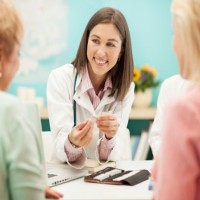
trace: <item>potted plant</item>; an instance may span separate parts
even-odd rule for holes
[[[160,82],[161,81],[156,80],[157,72],[155,69],[146,64],[144,65],[142,65],[142,67],[140,69],[136,67],[134,67],[133,74],[133,81],[135,84],[135,97],[133,105],[135,107],[147,107],[151,104],[152,98],[152,93],[151,88],[154,88],[158,86]]]

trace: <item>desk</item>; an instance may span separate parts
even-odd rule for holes
[[[149,181],[148,180],[139,184],[134,186],[120,185],[112,185],[102,184],[88,183],[84,182],[83,178],[82,178],[54,187],[53,188],[60,192],[64,194],[64,200],[119,200],[150,200],[152,197],[152,191],[148,191],[148,185]],[[152,163],[152,161],[118,161],[115,167],[127,170],[140,169],[151,169]]]

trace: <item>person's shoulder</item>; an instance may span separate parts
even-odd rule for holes
[[[10,124],[8,125],[11,126],[16,122],[14,120],[20,117],[20,116],[23,112],[23,103],[20,99],[15,96],[12,95],[5,92],[0,92],[0,100],[1,98],[0,111],[1,115],[0,116],[0,121],[1,125],[0,126],[6,126],[6,124]]]
[[[0,92],[1,105],[0,108],[3,109],[16,104],[21,104],[21,102],[18,97],[15,96],[7,93],[5,92]]]
[[[74,76],[75,70],[74,66],[71,64],[66,64],[64,65],[63,65],[57,68],[53,69],[50,73],[49,78],[52,79],[52,78],[58,80],[65,80],[70,79]]]
[[[169,120],[172,126],[174,125],[172,123],[176,124],[175,125],[174,129],[179,131],[175,132],[169,133],[167,134],[173,134],[173,137],[177,137],[175,135],[176,133],[179,137],[181,132],[181,140],[189,139],[196,140],[199,142],[200,136],[199,137],[200,123],[200,88],[198,89],[194,89],[186,95],[184,97],[180,97],[175,100],[169,107],[167,114],[168,122]],[[198,140],[196,139],[199,138]]]
[[[198,112],[199,114],[200,112],[200,87],[196,87],[192,89],[186,94],[184,100],[182,97],[181,99],[183,103],[184,104],[185,104],[189,107],[191,107],[191,109]]]
[[[133,82],[131,82],[130,89],[128,90],[134,91],[135,87],[135,83]]]
[[[179,96],[180,95],[184,94],[185,90],[187,89],[188,81],[184,79],[178,74],[177,74],[175,75],[174,75],[164,80],[162,84],[161,89],[163,91],[169,95]]]
[[[168,78],[163,81],[163,84],[168,85],[173,85],[176,84],[174,85],[181,84],[185,81],[179,74],[175,74],[177,75],[174,75]]]
[[[74,69],[74,66],[71,64],[67,64],[63,65],[59,67],[52,70],[51,73],[58,73],[56,74],[61,73],[61,74],[65,73],[70,74],[68,73],[73,73]]]
[[[171,110],[175,110],[181,114],[182,113],[187,113],[187,116],[190,112],[191,114],[191,118],[193,115],[193,118],[196,114],[200,115],[200,87],[196,88],[194,88],[189,91],[183,95],[178,97],[174,101],[171,105]]]

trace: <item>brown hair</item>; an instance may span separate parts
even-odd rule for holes
[[[0,0],[0,47],[6,52],[4,53],[10,54],[13,50],[14,46],[16,43],[20,43],[22,37],[23,31],[21,20],[20,20],[17,12],[11,3],[7,0]]]
[[[87,66],[87,46],[89,35],[91,31],[96,25],[105,23],[103,24],[111,23],[115,25],[119,32],[122,40],[122,52],[120,58],[114,67],[110,70],[109,74],[110,74],[113,86],[110,96],[113,96],[117,90],[117,99],[121,101],[125,96],[128,91],[128,90],[133,79],[133,66],[134,68],[133,62],[131,42],[130,34],[128,26],[125,18],[122,13],[118,10],[109,7],[105,7],[96,12],[89,21],[84,31],[79,47],[75,60],[72,62],[79,73]]]

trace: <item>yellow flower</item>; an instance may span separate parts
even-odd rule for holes
[[[157,71],[153,68],[146,64],[142,66],[141,70],[148,72],[154,76],[154,77],[157,76]]]
[[[134,67],[133,75],[134,73],[133,80],[134,81],[136,81],[140,79],[141,73],[139,69],[135,68]]]
[[[150,66],[146,64],[144,64],[141,68],[141,70],[148,72],[149,72],[150,68]]]
[[[155,69],[151,68],[151,74],[152,72],[153,76],[157,76],[158,73],[157,72]]]

